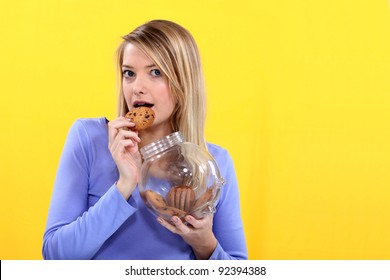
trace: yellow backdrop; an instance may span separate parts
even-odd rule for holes
[[[174,1],[18,0],[1,0],[0,5],[0,153],[1,210],[0,231],[0,259],[41,259],[41,245],[56,169],[68,129],[74,120],[81,117],[115,116],[115,73],[113,55],[121,36],[148,20],[158,18],[173,20],[185,26],[193,33],[201,50],[208,91],[208,109],[207,136],[209,141],[227,147],[234,159],[240,186],[243,217],[250,259],[390,259],[390,11],[388,0],[308,0]]]

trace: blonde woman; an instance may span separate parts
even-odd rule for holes
[[[238,186],[232,161],[226,150],[218,146],[206,142],[204,135],[205,113],[205,93],[202,72],[197,45],[189,32],[178,24],[164,20],[155,20],[146,23],[125,36],[118,49],[119,87],[119,117],[111,121],[103,118],[77,120],[70,129],[58,169],[43,244],[43,258],[48,259],[247,259],[246,245],[240,213]],[[216,213],[207,215],[201,219],[188,215],[184,223],[177,217],[173,217],[171,223],[150,214],[142,201],[137,185],[139,181],[139,172],[141,164],[140,148],[176,131],[181,131],[187,141],[193,142],[206,149],[214,156],[227,183],[223,187],[216,208]],[[130,110],[139,106],[152,107],[155,114],[155,120],[152,126],[143,131],[135,132],[130,129],[135,124],[123,116]]]

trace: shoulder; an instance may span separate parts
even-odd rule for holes
[[[215,158],[221,158],[223,159],[230,158],[229,152],[225,148],[215,144],[211,143],[208,142],[207,145],[209,153]]]
[[[83,146],[90,146],[92,143],[97,144],[101,143],[105,145],[107,137],[107,119],[103,117],[99,118],[81,118],[76,120],[72,125],[69,131],[68,136],[68,141],[75,141],[79,143]]]
[[[72,131],[78,133],[76,134],[92,137],[98,136],[107,133],[107,119],[103,117],[99,117],[101,118],[81,118],[76,120],[73,124],[71,129]]]
[[[232,159],[228,151],[224,148],[218,145],[211,143],[207,143],[208,150],[209,152],[214,158],[217,162],[221,169],[223,169],[227,167],[228,166],[232,165]]]
[[[73,125],[79,129],[94,130],[100,130],[107,127],[106,126],[108,121],[105,117],[101,117],[97,118],[80,118],[75,121]]]

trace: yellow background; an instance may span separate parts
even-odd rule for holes
[[[198,42],[202,56],[208,91],[207,137],[209,141],[223,146],[229,150],[234,159],[240,186],[242,211],[250,259],[390,259],[390,11],[388,0],[306,0],[176,1],[16,0],[0,0],[0,182],[1,186],[0,259],[41,259],[41,245],[56,169],[68,129],[76,118],[106,116],[111,119],[116,115],[114,52],[121,36],[148,20],[158,18],[176,21],[190,30]]]

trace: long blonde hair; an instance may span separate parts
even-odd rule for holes
[[[176,103],[176,107],[171,116],[170,122],[173,131],[179,131],[184,135],[185,140],[196,144],[207,150],[204,134],[206,111],[206,99],[204,81],[199,52],[196,42],[190,33],[183,27],[173,22],[165,20],[154,20],[143,24],[127,35],[123,36],[123,41],[119,46],[117,52],[118,80],[119,95],[118,110],[118,115],[123,116],[129,111],[124,96],[122,88],[122,82],[123,78],[121,69],[122,67],[124,49],[129,42],[134,45],[144,52],[159,68],[168,80],[169,88],[172,95]]]

